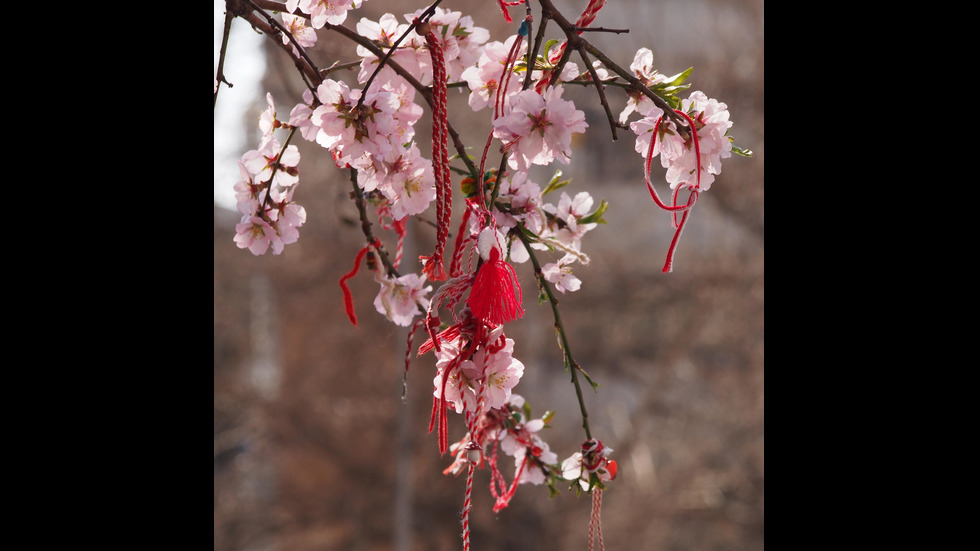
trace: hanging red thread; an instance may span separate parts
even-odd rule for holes
[[[650,179],[650,169],[655,145],[658,138],[662,117],[655,124],[644,164],[644,178],[652,199],[660,208],[672,212],[672,224],[676,231],[672,239],[662,271],[664,273],[670,273],[672,269],[673,258],[678,241],[686,223],[691,210],[696,203],[700,192],[700,182],[701,164],[699,142],[696,129],[692,119],[687,114],[680,110],[674,110],[688,120],[696,155],[696,185],[688,186],[691,190],[686,204],[678,205],[677,200],[680,188],[675,189],[672,195],[672,205],[665,204],[659,197]],[[676,215],[679,211],[684,211],[679,223],[677,222]]]
[[[453,256],[451,260],[449,275],[454,278],[459,276],[462,270],[461,265],[462,254],[465,248],[465,243],[474,239],[474,236],[469,235],[468,226],[472,213],[475,212],[479,213],[477,205],[484,207],[482,201],[476,198],[467,198],[465,211],[457,233],[454,249]],[[480,220],[482,225],[483,218],[481,216]]]
[[[496,513],[502,510],[508,506],[515,493],[521,477],[528,462],[528,456],[526,454],[511,484],[508,489],[505,480],[497,467],[496,463],[497,455],[495,446],[491,461],[491,465],[492,479],[490,488],[492,494],[496,499],[493,511]],[[495,486],[499,486],[500,493],[496,490]]]
[[[356,275],[359,269],[365,254],[373,248],[379,248],[381,245],[380,240],[376,239],[374,242],[364,247],[357,253],[354,266],[352,270],[340,278],[339,284],[343,292],[345,308],[347,314],[352,324],[356,327],[357,321],[353,306],[353,299],[350,291],[347,286],[346,281]]]
[[[501,259],[498,249],[495,245],[490,250],[489,261],[483,263],[479,268],[467,302],[474,318],[484,321],[492,325],[500,325],[521,317],[525,314],[521,305],[522,301],[522,291],[514,269],[510,264]]]
[[[436,203],[437,231],[435,251],[431,256],[419,256],[423,266],[423,272],[432,281],[446,280],[446,273],[443,262],[446,241],[448,237],[451,214],[451,189],[448,148],[447,78],[443,48],[434,31],[429,28],[425,34],[433,69],[432,98],[433,138],[432,155],[433,169],[436,182]]]

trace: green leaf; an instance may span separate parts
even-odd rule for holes
[[[693,67],[691,67],[686,70],[673,76],[669,77],[666,83],[663,84],[666,86],[677,86],[684,82],[690,75],[693,71]]]
[[[547,425],[552,421],[555,415],[555,411],[553,410],[549,410],[544,414],[542,418],[543,422]]]
[[[564,180],[560,180],[562,174],[561,170],[557,170],[545,188],[542,192],[542,196],[547,194],[558,189],[567,185],[571,182],[571,179]]]
[[[734,138],[729,137],[730,142],[732,142],[732,151],[738,155],[745,157],[753,157],[754,154],[752,150],[746,149],[739,147],[734,144]]]
[[[578,224],[585,224],[594,223],[603,224],[607,223],[602,217],[604,213],[608,210],[609,204],[603,199],[602,199],[598,208],[592,213],[578,220]]]

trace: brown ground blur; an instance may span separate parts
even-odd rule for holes
[[[729,105],[737,145],[755,150],[752,160],[733,156],[699,202],[683,235],[672,275],[659,272],[672,234],[667,216],[650,201],[629,130],[614,143],[593,88],[569,89],[564,96],[588,114],[589,137],[576,141],[572,166],[554,165],[572,179],[568,192],[586,191],[610,203],[606,224],[587,235],[582,245],[593,263],[576,269],[583,289],[562,297],[560,308],[576,358],[601,386],[596,394],[585,388],[592,432],[614,451],[621,473],[604,495],[603,530],[606,549],[730,551],[764,549],[764,53],[763,1],[644,2],[611,0],[594,25],[630,29],[629,35],[593,34],[588,37],[626,67],[639,47],[651,48],[659,71],[672,75],[693,65],[692,86]],[[319,146],[294,139],[302,151],[297,199],[309,213],[299,241],[279,256],[255,257],[232,242],[237,214],[216,209],[214,220],[214,549],[218,550],[459,550],[459,515],[465,480],[440,474],[449,461],[439,455],[435,434],[427,434],[434,367],[431,355],[412,361],[405,404],[400,398],[407,331],[388,322],[373,309],[377,285],[365,270],[350,282],[360,325],[348,323],[337,282],[363,244],[345,175]],[[567,491],[550,500],[544,487],[521,486],[510,507],[494,515],[486,471],[478,471],[471,517],[473,550],[585,549],[590,500]],[[578,406],[553,335],[550,308],[535,304],[530,264],[517,267],[525,292],[526,317],[506,329],[527,372],[517,389],[539,414],[552,408],[558,412],[546,438],[562,459],[584,440]],[[301,87],[280,49],[270,51],[267,83],[283,115],[298,101]],[[446,2],[443,7],[467,12],[498,41],[508,36],[495,2],[481,2],[479,11],[465,11],[471,2]],[[456,124],[468,145],[483,148],[487,111]],[[434,232],[413,222],[405,263],[432,248]],[[315,49],[314,60],[325,66],[348,48],[335,34]],[[401,10],[382,0],[368,0],[356,15],[375,19],[387,10],[400,15],[424,4]],[[465,95],[450,94],[450,109],[469,116]],[[572,19],[586,2],[555,2]],[[618,89],[607,89],[615,114],[625,103]],[[450,415],[450,439],[462,436],[461,418]],[[427,155],[427,123],[418,124],[421,147]],[[264,97],[246,117],[253,122],[265,104]]]

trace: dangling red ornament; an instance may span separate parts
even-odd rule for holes
[[[522,291],[514,269],[510,264],[501,259],[498,247],[494,247],[490,249],[489,260],[481,265],[475,278],[467,303],[474,318],[482,320],[492,325],[500,325],[522,317],[525,313],[521,305],[522,301]]]

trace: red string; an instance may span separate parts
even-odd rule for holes
[[[342,289],[343,293],[345,308],[348,317],[353,325],[357,326],[357,320],[354,311],[352,294],[347,286],[346,281],[356,275],[359,270],[361,262],[366,254],[370,249],[380,247],[382,243],[376,238],[374,242],[364,247],[357,253],[353,269],[339,279],[339,284]]]
[[[688,120],[696,155],[696,184],[692,186],[687,186],[691,191],[686,204],[678,205],[676,201],[681,187],[676,188],[672,194],[672,205],[666,205],[659,197],[650,179],[650,168],[653,156],[653,151],[659,136],[659,130],[663,117],[659,118],[653,129],[653,133],[644,163],[644,179],[653,200],[659,207],[672,213],[672,225],[675,229],[675,233],[671,241],[662,271],[669,274],[672,270],[673,257],[681,234],[687,221],[690,211],[696,203],[700,192],[700,184],[701,164],[699,142],[693,119],[681,110],[674,110]],[[678,224],[676,216],[679,211],[683,211],[683,216]]]

